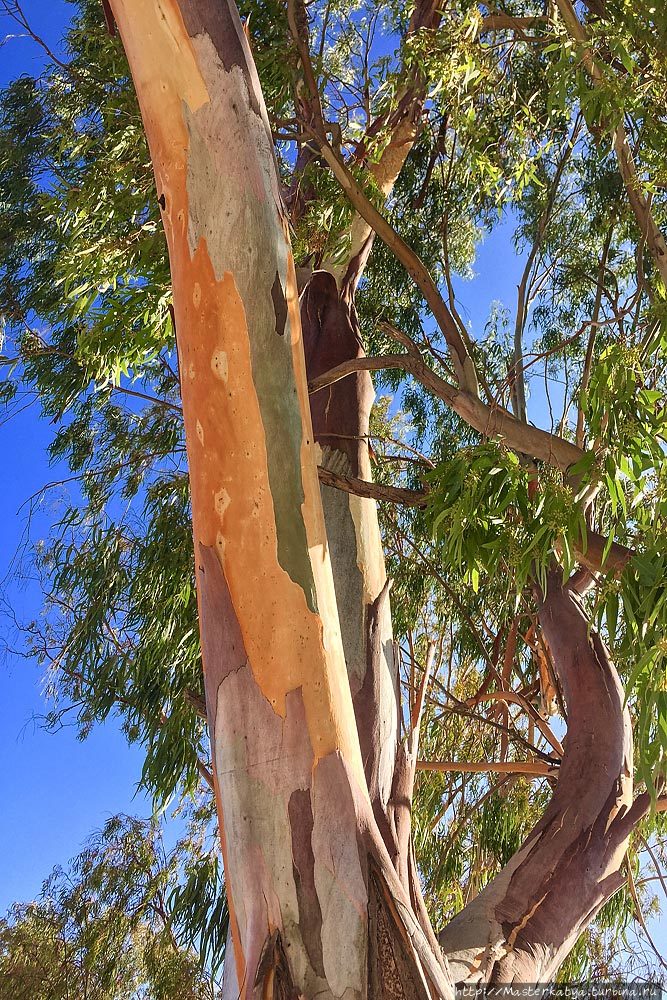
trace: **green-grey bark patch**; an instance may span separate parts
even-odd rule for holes
[[[292,863],[292,835],[288,805],[295,788],[308,789],[312,777],[313,753],[307,734],[306,717],[301,688],[287,693],[284,719],[277,714],[256,683],[249,664],[228,672],[217,689],[215,734],[213,742],[215,771],[224,808],[224,824],[227,847],[229,890],[237,921],[249,982],[253,984],[266,947],[267,927],[277,927],[288,950],[291,977],[304,996],[327,995],[325,982],[314,969],[301,934],[299,904]]]
[[[363,575],[359,569],[356,533],[350,507],[350,498],[343,491],[323,485],[321,492],[331,562],[344,651],[353,699],[362,686],[366,668],[364,633],[364,604]],[[326,452],[321,463],[331,469],[335,459],[344,460],[346,456],[342,452]],[[337,467],[332,471],[340,471]]]
[[[359,834],[350,836],[351,832],[358,829],[357,806],[353,797],[354,780],[340,754],[336,751],[319,760],[313,774],[311,796],[313,819],[312,847],[315,860],[314,880],[322,911],[322,928],[323,962],[327,982],[335,996],[361,1000],[365,992],[365,968],[359,957],[365,955],[368,944],[367,908],[368,904],[366,849]]]
[[[220,61],[228,72],[234,67],[238,67],[244,72],[254,76],[254,65],[249,56],[241,22],[235,4],[225,0],[218,0],[214,17],[211,13],[211,0],[189,0],[180,7],[185,27],[191,37],[206,33],[215,47]],[[257,115],[261,115],[261,107],[254,86],[248,87],[250,106]]]
[[[287,272],[288,248],[281,225],[281,209],[270,130],[262,108],[257,112],[257,95],[250,97],[246,68],[237,62],[227,73],[211,38],[203,33],[192,39],[199,63],[213,99],[194,113],[184,105],[184,115],[190,136],[187,184],[189,203],[188,238],[192,255],[204,238],[217,280],[229,272],[233,277],[244,306],[249,334],[253,373],[266,439],[268,470],[278,538],[278,560],[293,581],[303,589],[309,609],[317,611],[315,590],[302,511],[304,495],[301,471],[302,422],[293,366],[291,337],[275,338],[278,318],[273,291],[277,279],[283,298]],[[289,319],[285,305],[284,331]]]

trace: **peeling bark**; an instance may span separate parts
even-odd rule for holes
[[[310,416],[296,282],[267,118],[254,66],[234,4],[229,0],[112,0],[112,10],[129,59],[150,148],[169,249],[192,501],[194,543],[207,709],[213,749],[213,774],[223,848],[236,976],[226,974],[226,987],[240,997],[341,997],[358,1000],[371,996],[451,996],[451,986],[440,956],[425,937],[391,862],[373,817],[344,656],[317,474],[317,458]],[[387,947],[369,933],[370,910],[386,932]],[[388,979],[390,948],[404,992],[396,993]]]
[[[550,648],[568,710],[568,729],[555,792],[543,816],[503,871],[455,917],[439,936],[455,981],[497,984],[515,981],[542,982],[551,980],[580,934],[625,879],[620,870],[627,846],[628,828],[623,819],[632,801],[632,727],[619,678],[599,637],[591,629],[576,595],[564,585],[559,571],[550,575],[547,594],[539,602],[539,619]]]

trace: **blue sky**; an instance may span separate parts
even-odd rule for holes
[[[14,901],[34,898],[54,865],[63,864],[78,851],[86,837],[118,811],[147,816],[151,807],[144,795],[134,795],[143,760],[139,748],[130,748],[113,722],[97,727],[84,743],[77,741],[74,729],[66,728],[47,734],[34,719],[47,711],[38,665],[8,651],[0,660],[0,914]],[[10,604],[21,621],[38,617],[42,600],[36,584],[18,584],[13,577],[13,563],[25,535],[28,506],[18,509],[48,482],[59,478],[58,469],[49,466],[46,452],[54,428],[39,419],[38,405],[34,405],[0,426],[0,446],[5,474],[0,491],[0,609]],[[0,16],[0,87],[22,73],[37,74],[43,62],[43,51],[30,38],[20,37],[22,31],[7,15]],[[33,28],[56,52],[73,8],[64,0],[28,0],[23,6]],[[36,541],[48,526],[49,494],[36,504],[31,535]],[[21,648],[21,640],[4,613],[0,618],[0,645]]]

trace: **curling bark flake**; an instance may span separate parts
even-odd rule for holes
[[[549,644],[566,703],[568,728],[556,788],[543,816],[502,872],[450,922],[439,937],[456,983],[550,982],[575,942],[601,907],[626,881],[621,869],[630,830],[626,818],[633,796],[632,726],[619,677],[599,637],[591,628],[574,592],[563,584],[560,569],[550,575],[547,595],[540,599],[539,621]]]
[[[450,997],[452,991],[441,958],[419,926],[373,818],[346,669],[318,483],[295,278],[269,128],[258,81],[236,9],[230,0],[113,0],[111,5],[130,63],[150,148],[169,248],[190,476],[201,635],[216,791],[230,908],[238,994],[242,997]]]

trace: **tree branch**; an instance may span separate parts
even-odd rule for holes
[[[439,292],[436,285],[424,264],[369,200],[356,181],[348,168],[323,135],[312,129],[312,131],[320,146],[322,154],[355,210],[395,255],[422,293],[447,343],[459,386],[474,396],[478,396],[478,381],[472,358],[450,311]]]
[[[287,15],[289,27],[297,49],[308,94],[307,104],[311,121],[323,127],[323,116],[318,86],[310,55],[307,12],[303,0],[288,0],[287,7]]]
[[[415,353],[352,359],[323,374],[310,383],[310,392],[315,392],[356,371],[362,370],[375,371],[393,369],[401,369],[409,373],[448,405],[470,426],[488,438],[501,438],[509,448],[556,467],[566,474],[570,467],[581,460],[586,453],[571,443],[562,438],[528,424],[521,423],[506,410],[485,404],[478,396],[457,388],[441,378],[424,363],[415,345]]]
[[[525,35],[525,30],[547,26],[550,20],[545,16],[514,16],[503,13],[494,13],[483,18],[480,29],[480,33],[510,30],[516,32],[522,40],[531,41],[543,40]]]
[[[414,143],[421,130],[421,120],[426,94],[426,83],[419,71],[408,71],[404,60],[399,72],[399,79],[405,83],[397,94],[394,106],[377,117],[368,127],[364,136],[355,148],[354,159],[360,161],[366,158],[370,142],[386,128],[389,133],[378,161],[368,163],[368,169],[385,197],[390,194]],[[353,220],[350,231],[350,250],[348,256],[348,264],[343,281],[356,287],[364,269],[372,248],[374,234],[373,225],[359,212]],[[437,28],[442,16],[441,0],[417,0],[402,45],[419,31]]]
[[[508,702],[520,706],[530,717],[548,742],[561,757],[564,753],[564,748],[546,721],[529,701],[516,692],[510,691],[497,691],[482,694],[475,697],[475,704],[482,700]]]
[[[593,358],[604,285],[604,277],[614,231],[614,224],[612,223],[606,236],[599,265],[595,298],[591,321],[591,327],[585,357],[580,390],[580,399],[584,398],[588,388],[593,365]],[[584,430],[584,408],[581,401],[578,408],[575,440],[577,445],[583,448],[585,439]]]
[[[339,474],[320,466],[318,472],[320,482],[348,493],[367,498],[410,506],[423,506],[426,501],[426,492],[378,484],[354,477]]]
[[[604,551],[608,543],[608,538],[588,528],[586,538],[587,544],[585,552],[580,546],[577,551],[580,561],[590,570],[594,572],[609,572],[620,573],[635,554],[633,549],[628,548],[617,542],[613,542],[606,556],[603,561]]]
[[[490,772],[495,773],[524,775],[538,778],[545,777],[557,777],[559,770],[558,765],[550,766],[540,761],[478,762],[446,762],[422,760],[417,760],[417,770],[426,771],[447,772],[484,773]]]

